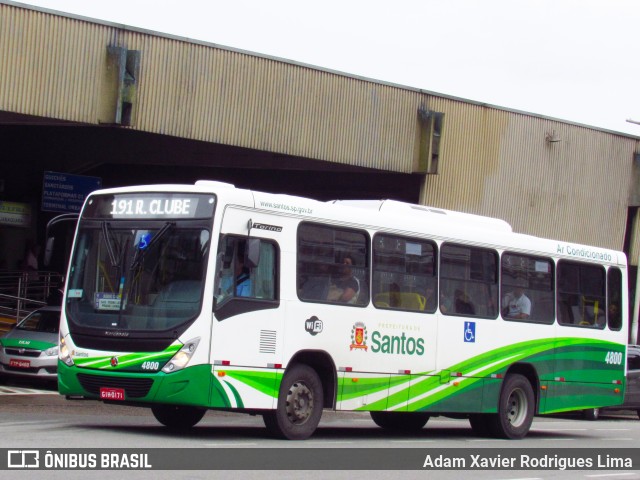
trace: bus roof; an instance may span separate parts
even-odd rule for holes
[[[356,228],[376,228],[397,233],[427,235],[444,240],[466,241],[479,245],[506,250],[512,249],[579,260],[626,265],[626,256],[623,252],[513,232],[511,225],[500,219],[391,200],[334,200],[323,202],[309,198],[283,194],[276,194],[237,188],[232,184],[214,181],[197,181],[194,185],[178,184],[133,186],[96,191],[91,194],[107,193],[181,191],[216,193],[224,203],[270,211],[279,214],[296,216],[314,221],[321,220]]]

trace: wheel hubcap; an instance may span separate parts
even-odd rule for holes
[[[507,408],[507,416],[508,420],[512,426],[517,427],[522,425],[526,417],[527,407],[527,399],[524,393],[521,389],[515,389],[509,396]]]
[[[288,393],[286,401],[286,410],[287,416],[292,423],[297,424],[302,424],[306,422],[312,414],[314,405],[313,395],[312,391],[303,383],[297,382],[293,384]]]

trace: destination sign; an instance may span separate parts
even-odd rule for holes
[[[101,195],[92,197],[88,200],[82,215],[85,218],[122,219],[179,219],[212,218],[216,198],[210,194],[158,193],[141,193],[136,194]]]

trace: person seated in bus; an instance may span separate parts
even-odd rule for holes
[[[251,296],[251,281],[250,276],[249,269],[245,267],[243,263],[239,261],[240,265],[236,271],[236,296],[243,297],[247,297]]]
[[[443,289],[441,289],[439,298],[440,300],[440,311],[443,313],[451,313],[453,312],[453,308],[452,301],[450,297],[446,295]]]
[[[239,242],[234,264],[234,276],[227,276],[222,279],[222,291],[229,295],[230,295],[234,292],[236,297],[247,297],[251,296],[251,286],[250,271],[244,264],[244,242]]]
[[[460,314],[467,315],[475,315],[475,308],[470,298],[466,293],[461,290],[456,290],[454,295],[455,301],[455,312]]]
[[[332,278],[332,281],[327,298],[328,301],[348,303],[355,303],[357,300],[357,296],[360,288],[358,281],[352,272],[353,259],[349,256],[344,256],[340,272],[337,277]]]
[[[531,301],[524,293],[523,289],[521,287],[517,287],[511,292],[507,293],[503,299],[502,306],[503,304],[503,317],[514,319],[528,319],[531,313]]]
[[[435,287],[433,283],[429,283],[426,287],[424,296],[426,301],[425,302],[425,311],[431,312],[435,311],[437,305],[435,291]]]

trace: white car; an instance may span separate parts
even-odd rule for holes
[[[0,339],[0,375],[8,375],[53,380],[57,380],[58,344],[58,337],[61,307],[57,306],[47,306],[39,309],[31,313]]]

